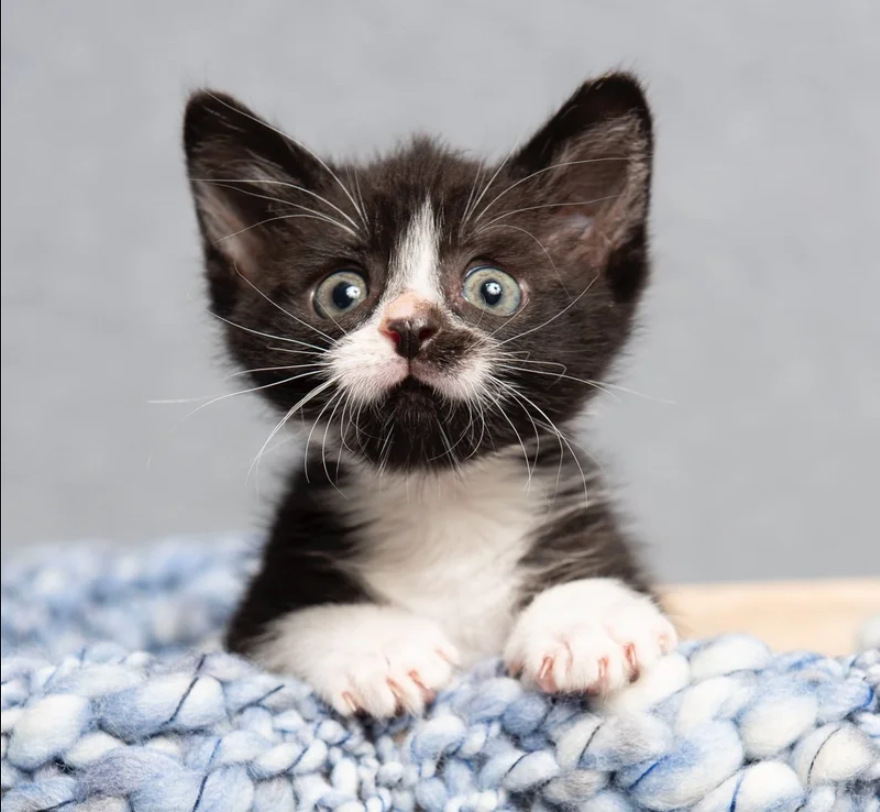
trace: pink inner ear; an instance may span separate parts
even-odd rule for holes
[[[249,238],[247,224],[236,213],[222,193],[207,184],[200,184],[199,193],[201,206],[205,220],[206,235],[213,245],[233,263],[239,272],[247,276],[251,275],[253,260],[252,254],[253,240]]]

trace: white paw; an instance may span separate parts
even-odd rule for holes
[[[585,579],[553,587],[537,596],[518,618],[505,650],[505,662],[512,673],[521,673],[545,691],[553,693],[585,692],[604,695],[624,687],[676,645],[677,635],[673,626],[651,599],[631,589],[616,579]]]
[[[420,713],[438,690],[449,683],[458,654],[437,623],[394,608],[367,604],[318,606],[292,613],[275,622],[270,634],[257,649],[256,658],[268,668],[297,676],[310,683],[319,695],[343,715],[363,712],[375,718],[388,718],[401,712]]]

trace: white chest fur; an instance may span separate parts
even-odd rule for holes
[[[378,599],[439,622],[457,647],[464,662],[500,652],[511,626],[521,575],[516,568],[527,548],[528,538],[548,509],[546,484],[534,479],[528,488],[523,460],[497,459],[469,467],[462,473],[447,472],[418,476],[364,476],[347,491],[346,509],[356,521],[367,519],[362,555],[356,563],[358,576]]]

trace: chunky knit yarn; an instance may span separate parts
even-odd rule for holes
[[[422,717],[381,725],[338,718],[300,682],[264,672],[218,649],[216,641],[253,560],[251,545],[238,539],[177,539],[137,555],[120,555],[88,545],[56,550],[36,563],[12,562],[4,566],[2,594],[2,809],[7,810],[69,810],[159,812],[334,810],[342,812],[426,809],[430,812],[490,812],[497,809],[628,811],[645,810],[697,810],[701,812],[842,812],[880,809],[880,649],[836,660],[808,653],[772,655],[762,642],[742,635],[684,644],[638,685],[602,706],[577,697],[556,699],[531,691],[504,674],[498,662],[487,662],[465,674]]]

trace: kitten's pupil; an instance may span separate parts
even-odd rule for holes
[[[501,284],[494,280],[488,280],[481,285],[480,292],[483,299],[489,306],[496,306],[503,296],[503,288]]]
[[[354,302],[358,301],[361,295],[361,291],[358,286],[349,282],[341,282],[334,287],[332,294],[332,300],[334,305],[340,310],[347,310]]]

